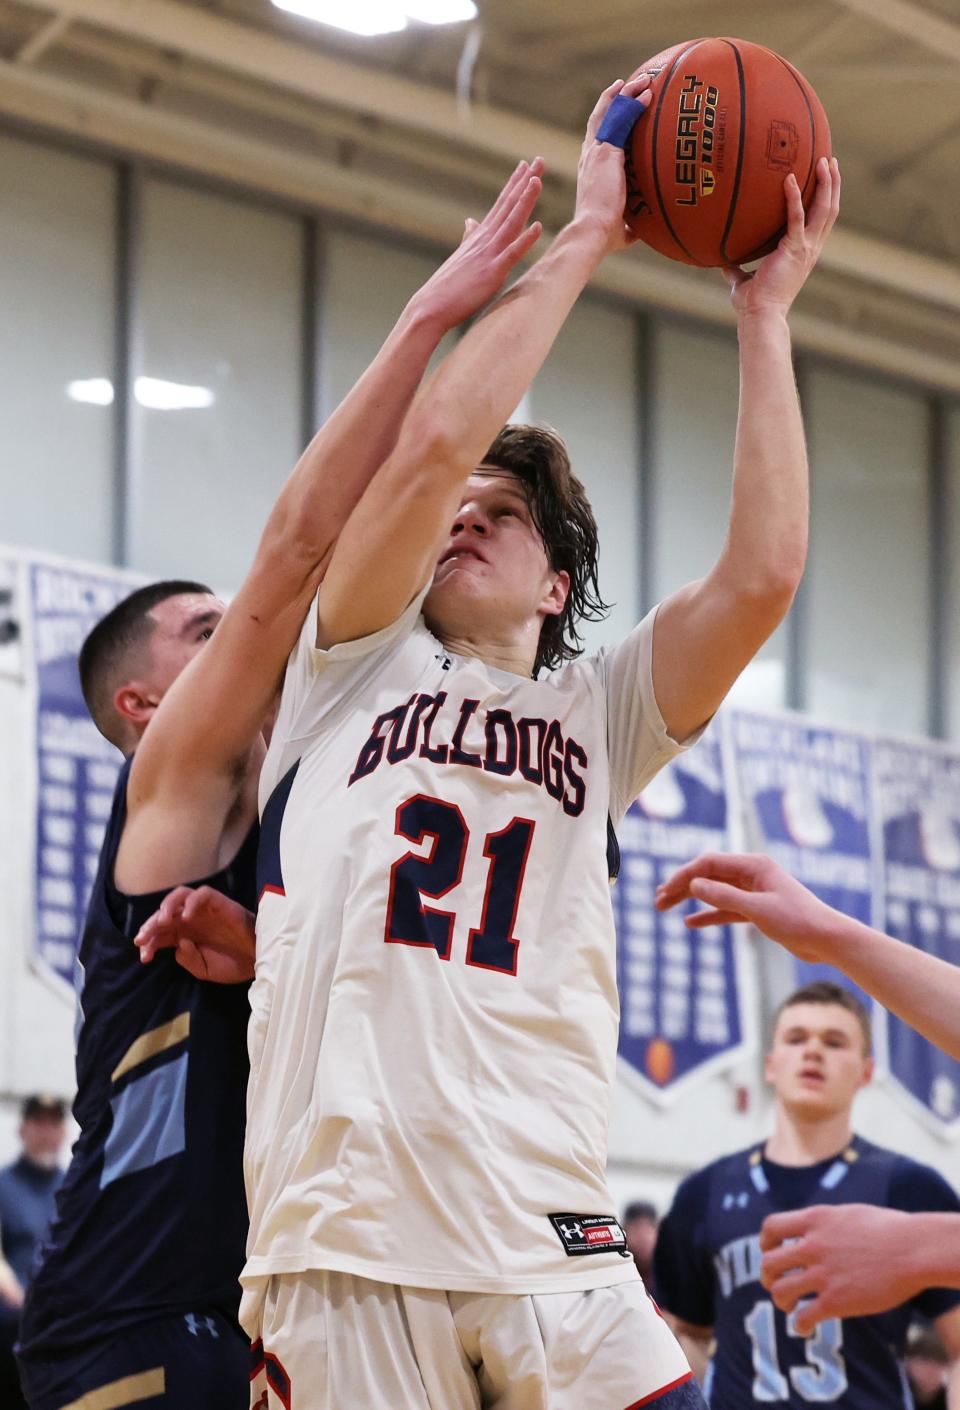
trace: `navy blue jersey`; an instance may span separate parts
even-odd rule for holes
[[[172,950],[161,951],[149,965],[142,965],[132,940],[143,921],[157,909],[166,892],[130,897],[117,893],[111,877],[125,819],[129,759],[119,778],[85,922],[78,958],[77,1094],[73,1112],[81,1129],[24,1311],[20,1347],[25,1358],[59,1353],[152,1318],[216,1309],[235,1317],[239,1299],[238,1276],[244,1261],[247,1218],[242,1169],[247,1076],[246,1027],[249,1014],[247,987],[199,982],[176,963]],[[230,866],[202,882],[255,909],[256,825]]]
[[[868,1317],[826,1320],[806,1339],[793,1331],[793,1319],[777,1309],[760,1283],[759,1231],[768,1214],[819,1204],[865,1203],[908,1211],[959,1212],[960,1200],[944,1179],[930,1168],[856,1137],[840,1155],[812,1166],[787,1168],[767,1160],[759,1147],[722,1158],[683,1181],[659,1232],[654,1264],[658,1297],[663,1306],[681,1320],[714,1329],[716,1345],[705,1390],[713,1410],[742,1410],[745,1405],[805,1407],[813,1403],[872,1410],[901,1410],[912,1405],[902,1366],[907,1327],[915,1313],[933,1319],[960,1303],[960,1291],[930,1289],[896,1310]]]

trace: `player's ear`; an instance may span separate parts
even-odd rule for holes
[[[114,707],[122,719],[142,728],[154,712],[159,702],[155,694],[144,683],[137,681],[129,681],[117,689],[113,698]]]
[[[865,1087],[872,1081],[875,1069],[875,1059],[871,1056],[865,1057],[860,1087]]]
[[[570,577],[568,573],[562,570],[551,570],[551,577],[550,584],[541,604],[541,609],[544,615],[558,616],[562,614],[570,591]]]
[[[774,1081],[774,1075],[772,1067],[772,1055],[768,1050],[764,1056],[764,1077],[766,1082],[771,1086]]]

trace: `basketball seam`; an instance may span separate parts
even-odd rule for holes
[[[720,42],[727,43],[734,53],[736,61],[740,91],[740,124],[737,165],[726,225],[721,239],[720,252],[725,262],[730,262],[727,250],[727,242],[735,216],[741,180],[744,157],[746,118],[746,87],[744,77],[742,56],[736,44],[725,39]]]
[[[688,257],[692,262],[700,267],[704,267],[701,261],[695,258],[676,232],[665,207],[660,188],[658,138],[661,112],[670,83],[678,67],[694,49],[705,41],[701,38],[694,42],[677,57],[662,85],[656,109],[652,142],[652,162],[655,192],[661,215],[668,230],[677,245]]]
[[[796,71],[779,55],[775,55],[797,85],[803,98],[809,116],[811,135],[811,152],[810,165],[801,189],[802,193],[806,192],[807,186],[815,171],[816,155],[817,126],[815,116],[804,83]]]

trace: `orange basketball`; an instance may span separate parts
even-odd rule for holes
[[[796,69],[773,51],[754,43],[726,38],[707,38],[676,45],[651,59],[635,72],[653,74],[651,106],[636,125],[627,147],[627,223],[646,244],[671,258],[690,264],[709,267],[748,262],[772,251],[786,229],[785,177],[792,171],[797,177],[806,209],[816,189],[816,161],[831,154],[830,130],[822,105],[810,85]]]

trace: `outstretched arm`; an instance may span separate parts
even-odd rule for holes
[[[605,254],[628,243],[623,217],[626,193],[623,150],[595,139],[605,112],[617,92],[633,97],[645,93],[650,81],[645,77],[625,86],[618,82],[606,90],[592,113],[581,155],[575,215],[538,262],[475,323],[414,400],[394,452],[372,482],[340,538],[319,596],[319,644],[324,646],[369,635],[393,622],[433,573],[440,545],[456,513],[463,485],[538,372],[575,301]],[[540,187],[538,173],[529,171],[526,192],[535,201]],[[522,225],[515,225],[515,238],[522,239]]]
[[[960,1059],[960,968],[875,930],[826,905],[769,858],[761,854],[706,854],[683,866],[656,891],[656,907],[662,911],[692,897],[705,903],[709,909],[685,918],[689,929],[721,924],[748,922],[803,960],[828,963],[839,968],[874,998],[951,1056]]]
[[[737,315],[740,356],[740,399],[729,528],[719,560],[706,577],[682,588],[662,604],[656,622],[653,646],[653,683],[660,710],[672,738],[683,741],[712,716],[737,677],[786,615],[802,576],[807,547],[808,473],[804,434],[793,371],[787,314],[814,267],[839,211],[840,179],[837,163],[821,160],[817,175],[818,187],[809,215],[805,218],[799,186],[792,175],[785,184],[789,228],[778,247],[752,275],[737,269],[726,270]]]
[[[539,234],[539,226],[526,228],[533,202],[528,186],[540,169],[521,162],[483,222],[470,222],[460,247],[413,298],[370,368],[313,440],[282,491],[268,521],[249,573],[210,641],[169,690],[138,747],[128,789],[128,819],[117,863],[117,880],[123,891],[145,891],[210,873],[229,859],[218,854],[226,817],[261,761],[260,729],[340,531],[376,470],[388,456],[428,361],[446,332],[486,305]],[[252,814],[255,789],[247,786],[240,806]]]

